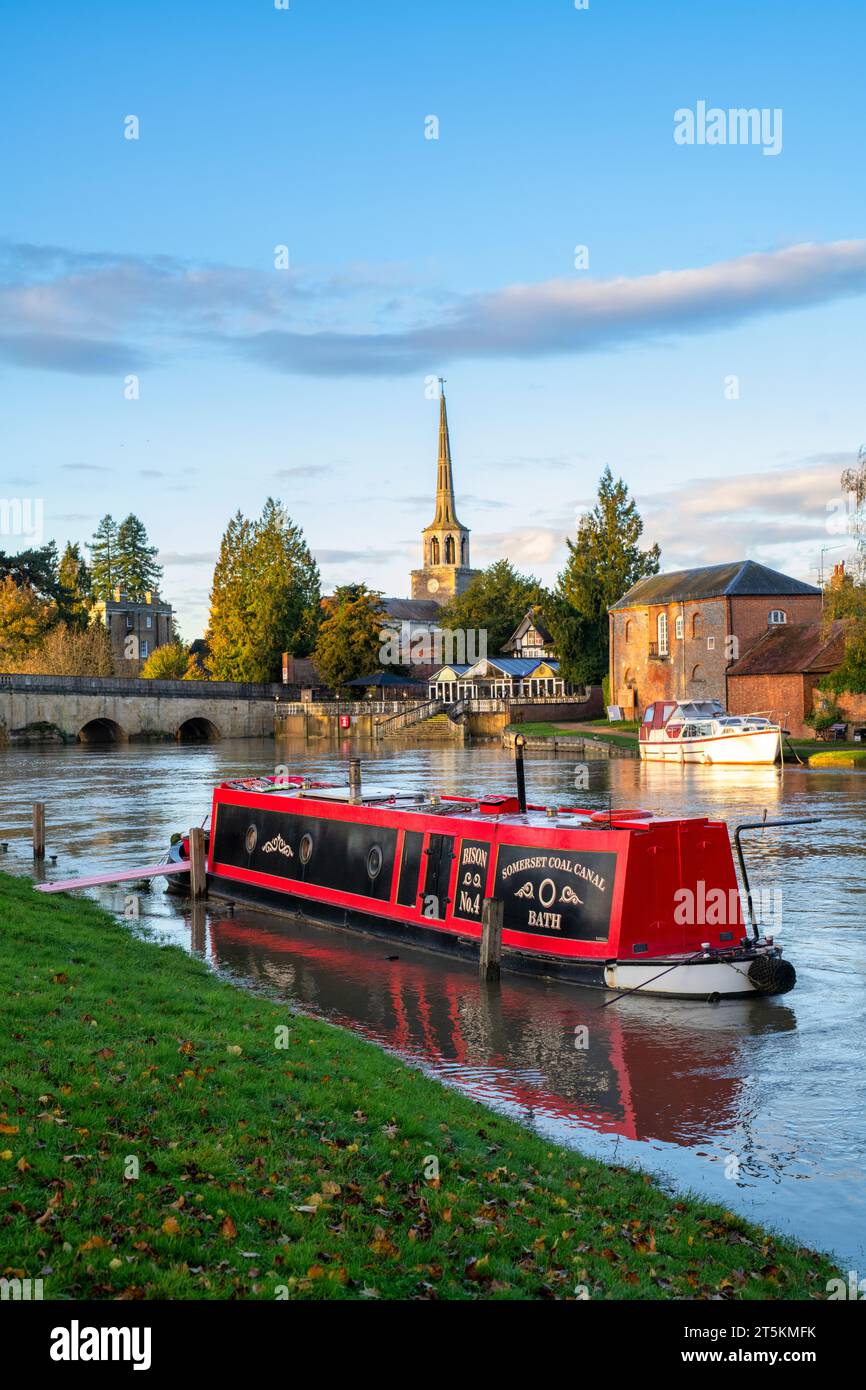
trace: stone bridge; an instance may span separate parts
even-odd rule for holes
[[[167,681],[142,679],[0,675],[0,744],[92,742],[104,743],[152,740],[211,741],[223,738],[273,737],[275,702],[293,692],[278,684],[260,685],[205,681]]]

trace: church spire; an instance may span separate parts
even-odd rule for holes
[[[440,410],[437,479],[436,505],[433,526],[460,526],[456,513],[447,412],[444,389],[444,378],[439,378],[440,390]]]
[[[446,403],[443,378],[439,378],[440,390],[439,434],[435,513],[433,521],[422,532],[422,568],[413,570],[411,577],[413,599],[433,600],[437,604],[446,604],[456,595],[463,592],[477,573],[470,568],[469,547],[469,531],[457,519]]]

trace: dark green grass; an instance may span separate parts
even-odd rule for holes
[[[91,902],[36,895],[28,881],[0,876],[0,981],[4,1015],[0,1041],[0,1274],[43,1279],[45,1298],[569,1298],[581,1284],[592,1298],[821,1298],[834,1271],[826,1258],[760,1231],[722,1209],[699,1201],[669,1198],[641,1173],[606,1166],[549,1144],[403,1064],[347,1031],[304,1018],[219,980],[196,958],[137,938]]]

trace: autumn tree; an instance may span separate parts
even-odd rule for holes
[[[106,628],[98,622],[83,629],[79,625],[60,622],[50,630],[21,663],[17,669],[24,673],[65,676],[114,676],[115,669],[110,637]]]
[[[18,670],[19,666],[40,643],[57,620],[57,608],[39,596],[33,588],[26,584],[18,586],[12,577],[8,575],[0,581],[0,671],[11,672]]]
[[[212,586],[209,627],[206,638],[209,647],[208,670],[216,680],[264,682],[279,679],[284,651],[296,656],[307,655],[314,644],[319,620],[320,590],[319,572],[300,529],[293,523],[281,503],[269,498],[258,521],[251,521],[237,511],[223,535]]]
[[[551,605],[544,610],[560,656],[560,672],[566,680],[576,683],[599,683],[607,673],[609,656],[609,608],[641,579],[659,572],[660,554],[658,544],[644,551],[639,544],[644,524],[623,480],[614,480],[609,466],[600,479],[596,505],[579,519],[576,538],[567,540],[568,554],[566,564],[559,576]]]
[[[339,586],[325,604],[325,616],[321,624],[313,656],[314,663],[321,678],[329,686],[338,688],[357,677],[378,671],[381,667],[382,631],[387,616],[381,594],[360,583]]]
[[[493,563],[477,575],[462,593],[456,596],[442,611],[439,621],[441,626],[466,632],[486,631],[486,650],[491,654],[499,652],[518,625],[530,605],[543,600],[543,588],[537,578],[519,573],[506,558]]]
[[[182,642],[174,641],[158,647],[150,654],[140,672],[141,677],[147,679],[176,680],[184,679],[190,658],[188,650]]]
[[[199,660],[195,652],[191,650],[188,654],[187,664],[183,674],[182,679],[188,681],[207,681],[209,677],[208,673]]]

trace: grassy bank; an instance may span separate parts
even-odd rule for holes
[[[866,767],[866,751],[861,744],[848,747],[835,747],[806,755],[810,766],[817,767],[839,766],[844,767]]]
[[[598,726],[587,723],[566,727],[543,721],[529,721],[506,726],[508,732],[521,733],[528,737],[546,737],[564,741],[571,738],[578,740],[593,740],[637,748],[638,741],[636,726],[617,731],[614,727]]]
[[[548,1144],[342,1030],[303,1017],[221,982],[198,959],[136,938],[91,902],[34,894],[29,882],[0,875],[0,979],[5,1017],[0,1039],[0,1274],[44,1279],[46,1298],[472,1298],[569,1297],[583,1284],[592,1298],[821,1298],[833,1270],[825,1258],[763,1233],[717,1206],[669,1198],[640,1174],[599,1164]]]

